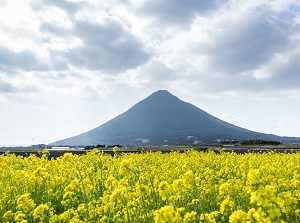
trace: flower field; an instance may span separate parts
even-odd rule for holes
[[[174,152],[167,154],[156,152],[149,152],[138,154],[117,154],[113,156],[107,155],[95,150],[84,155],[74,155],[68,153],[56,159],[49,160],[47,156],[48,151],[44,150],[42,157],[31,155],[27,157],[16,156],[8,153],[0,156],[0,222],[159,222],[163,223],[174,222],[300,222],[300,154],[267,153],[261,154],[244,153],[246,154],[224,153],[219,154],[190,151],[183,153]]]

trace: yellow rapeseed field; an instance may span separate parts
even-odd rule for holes
[[[10,153],[0,156],[0,222],[154,222],[158,223],[183,222],[300,222],[300,154],[279,154],[275,153],[255,154],[248,153],[240,155],[225,152],[220,154],[191,151],[183,153],[174,152],[167,154],[149,152],[138,154],[118,154],[115,148],[115,156],[107,155],[95,150],[84,155],[74,155],[67,153],[55,160],[47,157],[48,151],[44,149],[42,158],[32,155],[26,157],[16,156]]]

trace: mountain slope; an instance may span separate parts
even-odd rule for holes
[[[230,139],[254,139],[281,140],[278,136],[260,133],[241,128],[223,121],[213,116],[191,104],[183,101],[163,89],[152,94],[132,107],[127,111],[113,119],[98,127],[85,133],[66,139],[51,143],[54,145],[76,145],[99,144],[141,145],[145,144],[158,145],[169,144],[169,145],[193,143],[195,140],[205,143],[212,143],[219,139],[223,140]]]

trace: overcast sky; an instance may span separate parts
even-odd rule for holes
[[[300,0],[132,0],[21,0],[0,0],[0,145],[49,143],[90,130],[124,112],[136,103],[159,89],[166,89],[183,100],[191,103],[215,116],[238,126],[252,130],[285,136],[300,136]]]

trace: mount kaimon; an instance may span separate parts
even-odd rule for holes
[[[159,90],[136,104],[128,110],[120,115],[94,129],[76,136],[64,139],[50,144],[53,145],[95,145],[99,144],[112,145],[117,144],[125,146],[139,146],[152,145],[156,146],[167,145],[189,145],[197,143],[203,143],[208,144],[230,139],[234,140],[255,139],[274,140],[282,142],[293,140],[291,137],[280,137],[275,135],[256,132],[245,129],[231,124],[221,120],[211,115],[197,107],[189,103],[183,101],[165,90]]]

